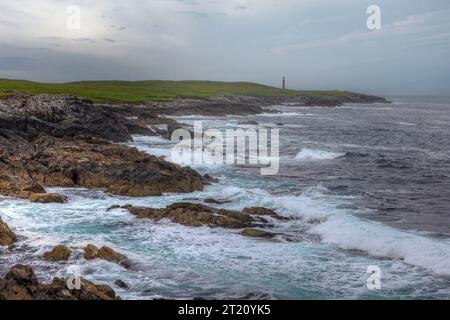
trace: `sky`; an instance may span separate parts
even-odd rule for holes
[[[283,75],[287,77],[287,87],[294,89],[338,89],[385,95],[450,95],[450,0],[175,0],[132,0],[122,1],[100,0],[0,0],[0,78],[24,79],[45,82],[64,82],[86,80],[188,80],[248,81],[280,86]],[[370,30],[367,25],[368,18],[367,7],[377,5],[380,9],[380,29]],[[81,9],[78,15],[74,7]]]

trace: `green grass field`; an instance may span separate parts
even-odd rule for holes
[[[101,102],[116,103],[143,103],[153,101],[163,101],[172,100],[178,98],[206,98],[212,96],[231,96],[236,95],[265,97],[263,96],[293,96],[297,95],[316,96],[337,96],[349,94],[342,91],[310,91],[284,90],[269,86],[254,83],[242,82],[185,81],[89,81],[55,84],[57,83],[42,83],[20,80],[14,80],[0,79],[0,97],[8,95],[15,92],[27,92],[33,94],[69,94],[84,98],[90,99],[97,103]]]

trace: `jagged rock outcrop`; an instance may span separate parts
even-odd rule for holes
[[[213,204],[220,205],[230,203],[233,201],[226,199],[218,199],[206,198],[208,199],[204,199],[203,202],[209,204]]]
[[[156,196],[165,193],[186,193],[203,190],[204,185],[208,183],[206,179],[190,168],[183,168],[177,165],[169,163],[158,157],[146,155],[136,149],[114,144],[94,144],[86,141],[74,140],[64,141],[47,138],[41,138],[37,143],[37,152],[35,158],[38,164],[48,163],[46,172],[40,172],[32,177],[36,180],[41,181],[44,185],[69,187],[78,186],[92,188],[106,188],[108,192],[114,194],[139,197],[144,196]]]
[[[8,246],[12,244],[16,241],[17,238],[15,234],[9,227],[0,217],[0,246]]]
[[[93,105],[90,101],[64,95],[60,96],[44,95],[37,96],[25,95],[16,95],[0,101],[0,194],[27,199],[40,203],[57,202],[61,203],[66,201],[65,196],[46,193],[42,185],[49,187],[72,187],[105,188],[110,193],[129,196],[153,196],[165,193],[185,193],[202,190],[204,186],[214,180],[201,176],[191,168],[184,168],[167,162],[160,158],[147,155],[127,146],[114,144],[109,141],[126,141],[130,139],[131,127],[136,128],[137,124],[117,115],[108,108]]]
[[[124,118],[116,116],[113,112],[106,110],[101,106],[94,105],[90,100],[82,99],[68,95],[43,95],[15,94],[0,100],[0,128],[3,128],[22,132],[31,137],[36,137],[42,134],[58,137],[77,136],[82,135],[93,136],[106,139],[117,142],[125,142],[131,139],[130,135],[136,133],[145,133],[149,135],[154,134],[151,130],[137,126],[132,122]]]
[[[52,193],[32,193],[28,198],[31,202],[40,203],[63,203],[67,202],[67,197],[63,195]]]
[[[85,279],[80,278],[80,288],[69,289],[66,280],[61,278],[54,278],[51,284],[43,284],[39,282],[31,268],[23,265],[16,265],[9,271],[3,279],[0,278],[0,300],[118,300],[119,298],[111,287],[104,285],[97,285]]]
[[[177,99],[173,101],[149,104],[141,108],[140,115],[147,114],[179,115],[196,114],[212,116],[243,115],[252,115],[267,112],[276,112],[266,108],[275,105],[298,106],[313,106],[332,107],[339,106],[350,103],[386,103],[390,102],[381,97],[374,96],[349,92],[332,92],[319,94],[306,92],[303,94],[284,96],[214,96],[202,99]]]
[[[272,238],[276,236],[276,234],[262,230],[256,229],[246,229],[241,232],[241,233],[243,236],[256,238]]]
[[[258,122],[257,122],[253,120],[250,120],[246,121],[241,121],[237,124],[242,125],[248,125],[257,126],[259,125]]]
[[[73,187],[104,188],[109,192],[113,194],[139,197],[144,196],[155,196],[164,193],[186,193],[203,190],[204,186],[215,180],[208,177],[203,177],[190,168],[184,168],[154,156],[150,156],[133,148],[111,143],[105,140],[86,138],[57,138],[46,136],[30,141],[23,139],[17,135],[2,137],[0,128],[0,194],[27,199],[31,197],[32,201],[45,202],[50,199],[59,202],[65,202],[64,198],[60,196],[36,194],[29,190],[29,186],[38,183],[50,187]]]
[[[9,160],[3,152],[3,156],[0,160],[0,194],[19,198],[28,199],[33,202],[40,203],[65,203],[68,199],[63,195],[46,192],[44,187],[39,183],[35,182],[25,168],[20,168],[20,163],[13,163],[18,157],[11,161],[12,166],[5,165]]]
[[[130,285],[123,281],[119,279],[120,280],[116,280],[114,283],[116,286],[122,289],[129,289],[130,287]]]
[[[110,262],[118,264],[127,269],[131,268],[131,263],[126,256],[119,253],[108,247],[104,246],[99,249],[96,245],[88,244],[84,249],[84,256],[86,260],[101,259]]]
[[[46,191],[44,187],[39,183],[34,183],[22,189],[22,192],[29,192],[30,194],[30,195],[35,193],[39,194],[46,193]]]
[[[49,261],[68,261],[72,252],[67,246],[61,245],[59,245],[54,247],[51,251],[44,253],[43,258],[44,260]]]
[[[229,228],[230,229],[239,229],[255,227],[271,227],[269,221],[262,217],[245,213],[244,212],[220,209],[209,207],[201,204],[187,203],[177,203],[162,209],[158,209],[138,207],[134,207],[130,205],[124,206],[114,206],[109,209],[112,210],[120,208],[125,209],[140,219],[151,219],[157,221],[168,219],[175,223],[178,223],[186,226],[197,227],[203,226]],[[279,215],[274,215],[275,219]]]

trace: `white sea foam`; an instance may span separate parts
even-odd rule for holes
[[[340,197],[334,198],[326,193],[326,188],[319,186],[308,189],[299,195],[274,196],[263,190],[257,189],[247,189],[231,186],[221,186],[221,197],[236,199],[236,203],[229,206],[233,209],[240,209],[244,206],[261,206],[272,207],[282,215],[300,218],[316,223],[308,232],[321,236],[323,242],[335,245],[343,249],[364,251],[374,256],[394,259],[415,266],[424,268],[439,274],[450,275],[450,243],[444,240],[432,239],[422,235],[400,230],[378,223],[361,219],[353,215],[358,213],[341,208],[347,201],[352,202],[351,197]],[[342,153],[305,148],[297,155],[296,159],[305,160],[330,160],[346,155]],[[205,191],[212,197],[217,196],[216,186]]]
[[[256,115],[259,117],[278,117],[303,116],[314,116],[314,114],[307,113],[289,112],[284,112],[280,113],[263,113]]]
[[[150,147],[142,146],[138,146],[137,148],[138,150],[146,153],[152,155],[159,157],[164,157],[168,160],[170,160],[171,154],[171,153],[170,149],[164,148]]]
[[[204,192],[197,192],[187,195],[167,195],[159,197],[136,198],[124,198],[105,195],[100,198],[91,191],[70,189],[52,189],[48,191],[68,194],[71,201],[63,206],[45,204],[41,206],[18,200],[7,200],[0,212],[21,235],[29,236],[31,240],[37,240],[39,234],[49,235],[33,244],[40,250],[35,253],[37,258],[54,243],[50,238],[77,248],[77,254],[70,263],[81,268],[82,275],[95,282],[111,284],[119,277],[134,286],[130,291],[117,291],[125,298],[136,299],[171,296],[180,298],[206,293],[195,289],[200,282],[203,287],[216,287],[221,283],[213,297],[226,298],[233,292],[245,295],[248,291],[258,289],[270,293],[271,288],[279,288],[273,292],[278,297],[309,297],[303,290],[315,292],[320,288],[328,288],[320,292],[327,298],[356,297],[366,294],[365,279],[360,278],[361,270],[375,263],[383,269],[384,288],[395,290],[411,283],[426,288],[429,284],[427,274],[408,265],[399,260],[377,260],[361,255],[349,255],[342,251],[336,251],[332,245],[315,243],[271,242],[239,236],[236,232],[224,229],[190,228],[165,221],[156,223],[150,220],[138,220],[125,211],[117,210],[106,213],[106,208],[114,204],[131,204],[141,206],[162,207],[189,197],[200,198],[220,196],[234,201],[225,208],[242,210],[243,207],[258,206],[267,206],[284,215],[301,218],[312,218],[316,221],[293,220],[282,222],[282,227],[275,221],[274,231],[299,232],[296,226],[314,225],[317,220],[324,222],[312,228],[311,232],[322,235],[324,242],[333,243],[326,235],[338,233],[337,240],[352,234],[363,236],[367,233],[379,237],[378,241],[394,242],[399,239],[397,233],[391,234],[388,227],[373,230],[371,224],[364,228],[365,221],[350,216],[337,206],[351,199],[326,195],[327,189],[319,185],[305,190],[301,195],[276,196],[258,188],[246,188],[222,184],[207,186]],[[87,261],[82,258],[81,246],[86,243],[111,246],[124,253],[139,266],[137,271],[129,272],[116,265],[100,261]],[[448,252],[439,241],[425,241],[416,255],[426,257],[432,262]],[[422,242],[421,236],[414,236],[410,241]],[[60,269],[60,276],[66,276],[68,271]],[[348,225],[344,223],[347,217],[354,219]],[[357,245],[353,243],[344,248],[352,248]],[[381,251],[379,256],[390,256]],[[277,270],[280,275],[274,275],[272,270]],[[350,241],[361,242],[359,238]],[[221,282],[225,277],[230,281]],[[300,283],[302,290],[297,292]],[[409,243],[405,241],[406,251]]]
[[[174,143],[169,140],[163,138],[159,136],[152,136],[132,135],[133,143],[130,143],[129,145],[138,149],[138,150],[146,153],[152,155],[159,157],[164,157],[170,159],[171,152],[171,148]]]
[[[332,152],[315,149],[303,148],[297,155],[295,158],[299,160],[304,160],[308,161],[315,160],[330,160],[335,159],[341,157],[345,155],[345,153]]]
[[[417,234],[392,228],[383,224],[360,219],[350,215],[333,215],[324,222],[312,228],[310,232],[321,236],[323,242],[334,244],[344,249],[364,251],[374,256],[390,258],[400,260],[408,264],[425,268],[439,274],[450,275],[450,242],[438,239],[433,239]]]
[[[404,126],[414,126],[417,124],[408,122],[400,121],[400,122],[396,122],[396,124]]]
[[[175,120],[192,119],[217,119],[217,116],[209,116],[197,114],[193,114],[189,115],[177,116],[168,115],[164,115],[164,117],[170,118]]]
[[[133,135],[132,137],[134,142],[138,143],[157,144],[172,144],[172,142],[159,136],[151,136],[137,135]]]
[[[382,268],[385,289],[395,290],[414,285],[428,294],[436,279],[431,272],[410,265],[426,268],[438,274],[450,275],[450,243],[445,240],[432,239],[422,235],[399,230],[354,216],[357,212],[345,205],[354,203],[354,197],[332,196],[325,187],[319,185],[305,190],[302,194],[277,196],[258,188],[261,184],[243,178],[243,183],[237,186],[224,183],[207,186],[203,192],[140,198],[114,197],[86,190],[52,189],[48,190],[68,195],[70,202],[64,205],[44,204],[39,206],[20,200],[4,200],[0,213],[19,235],[29,237],[28,243],[37,246],[36,258],[57,242],[79,247],[85,242],[109,245],[122,252],[139,264],[139,271],[130,273],[113,264],[99,261],[88,262],[81,258],[71,262],[81,265],[84,275],[95,282],[110,284],[118,278],[137,285],[131,290],[118,292],[124,297],[136,299],[171,296],[178,298],[198,294],[194,289],[201,283],[204,288],[219,288],[215,298],[229,298],[229,292],[249,293],[245,288],[260,288],[265,292],[273,292],[278,297],[304,297],[305,292],[321,292],[325,298],[357,297],[366,293],[365,282],[360,276],[367,266],[375,264]],[[309,227],[308,233],[319,235],[323,243],[270,242],[238,236],[237,232],[223,229],[189,228],[165,221],[157,223],[149,220],[137,220],[127,212],[118,210],[106,213],[107,208],[115,204],[131,204],[139,206],[162,207],[174,202],[218,197],[234,201],[220,207],[241,210],[245,207],[260,206],[275,209],[279,214],[299,219],[280,222],[274,221],[274,232],[302,234]],[[151,154],[170,155],[171,142],[157,137],[135,136],[134,146]],[[334,159],[345,154],[311,149],[302,149],[303,155],[310,155],[306,160],[319,160]],[[372,256],[350,255],[341,250],[335,250],[335,246],[345,249],[363,250]],[[385,257],[393,259],[376,259],[370,256]],[[437,290],[443,286],[438,282]],[[274,279],[268,285],[267,279]],[[442,289],[445,296],[449,292]],[[280,275],[273,274],[276,269]],[[301,293],[295,291],[301,287]]]
[[[300,195],[294,196],[272,196],[261,190],[256,193],[255,197],[265,198],[265,205],[269,205],[279,212],[287,216],[304,218],[308,221],[319,221],[307,232],[321,236],[322,242],[336,245],[342,249],[363,251],[377,257],[389,258],[401,261],[407,264],[427,269],[441,275],[450,275],[450,241],[440,239],[433,239],[421,234],[396,229],[380,223],[359,218],[352,214],[358,214],[354,209],[352,213],[341,206],[353,202],[355,197],[335,197],[325,194],[326,188],[319,185],[308,189]],[[237,189],[228,189],[237,193],[244,191]]]
[[[298,196],[289,196],[273,197],[273,205],[276,210],[287,215],[301,217],[311,221],[319,221],[307,233],[319,235],[324,243],[332,244],[346,250],[358,250],[366,252],[373,256],[394,259],[410,265],[424,268],[441,275],[450,275],[450,241],[441,239],[434,239],[421,234],[397,229],[380,223],[359,218],[347,210],[340,208],[347,201],[351,202],[351,197],[334,197],[323,194],[323,187],[317,186]]]

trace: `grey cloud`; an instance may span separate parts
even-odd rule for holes
[[[2,77],[25,77],[32,80],[51,81],[70,81],[88,79],[202,79],[238,81],[254,81],[278,86],[281,75],[287,75],[291,88],[352,90],[378,94],[410,93],[415,94],[448,94],[450,67],[450,2],[439,0],[378,0],[382,15],[382,30],[371,32],[366,28],[367,8],[374,1],[366,0],[300,0],[260,0],[256,1],[236,0],[217,1],[207,0],[153,0],[126,2],[79,0],[88,23],[77,33],[67,33],[63,24],[60,28],[45,23],[52,18],[41,10],[25,12],[17,2],[0,5],[0,55],[7,59],[2,60]],[[40,5],[50,7],[61,5],[59,0],[40,0]],[[39,48],[53,48],[49,51],[34,49],[24,51],[18,48]],[[36,0],[22,0],[21,4],[35,5]]]
[[[180,11],[175,13],[182,15],[188,15],[196,17],[205,18],[209,15],[203,12],[189,11]]]
[[[175,0],[182,3],[185,3],[190,5],[194,5],[196,6],[201,4],[198,1],[194,0]]]
[[[87,43],[92,43],[92,44],[96,43],[96,41],[90,38],[72,38],[74,39],[70,39],[73,41]]]
[[[67,40],[68,38],[53,36],[47,36],[43,37],[40,37],[41,40],[56,41],[60,41]]]

